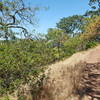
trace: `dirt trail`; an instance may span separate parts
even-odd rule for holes
[[[48,70],[46,72],[46,76],[48,76],[48,78],[44,84],[43,90],[41,96],[40,98],[39,96],[39,100],[80,100],[77,96],[73,98],[73,95],[71,98],[70,92],[72,92],[73,86],[70,85],[73,85],[70,79],[73,72],[72,72],[68,70],[71,66],[71,69],[76,69],[74,68],[78,66],[74,66],[81,62],[85,62],[89,64],[100,63],[100,46],[97,46],[97,47],[90,49],[86,51],[77,53],[73,55],[69,58],[63,61],[61,61],[55,64],[50,65]],[[83,100],[90,100],[87,96],[82,99]],[[77,76],[78,72],[77,69],[75,73]],[[100,83],[100,76],[99,78],[99,85]],[[100,71],[99,72],[100,74]]]
[[[89,49],[88,51],[84,51],[77,53],[73,55],[69,58],[63,61],[61,61],[55,64],[50,65],[48,71],[47,69],[46,73],[50,73],[49,77],[53,78],[53,77],[57,78],[56,77],[60,76],[61,72],[66,70],[67,68],[71,66],[71,67],[75,67],[73,66],[76,65],[78,63],[83,62],[92,63],[96,63],[100,62],[100,46],[95,47],[97,48]]]

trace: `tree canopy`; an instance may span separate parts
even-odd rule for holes
[[[95,9],[98,5],[99,10],[100,8],[100,0],[89,0],[89,5],[93,8]],[[97,5],[96,6],[96,4],[97,4]]]
[[[25,25],[30,25],[28,24],[34,25],[34,21],[35,11],[39,10],[38,9],[38,7],[31,7],[26,4],[25,1],[21,0],[4,0],[0,1],[0,37],[2,37],[8,39],[10,36],[11,38],[11,31],[13,32],[14,29],[17,29],[17,34],[19,29],[21,31],[19,31],[21,35],[22,33],[25,37],[28,36],[28,29],[30,28],[26,28]],[[14,34],[13,36],[15,36]]]
[[[57,24],[57,28],[59,28],[63,30],[68,34],[72,35],[73,36],[77,34],[78,33],[82,32],[82,28],[83,22],[84,17],[79,15],[72,15],[74,16],[66,17],[62,18]]]
[[[92,9],[87,11],[86,10],[85,16],[87,16],[92,17],[96,15],[99,16],[100,14],[100,0],[89,0],[89,4]]]

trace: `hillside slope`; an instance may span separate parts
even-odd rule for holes
[[[43,83],[42,92],[41,90],[40,96],[38,93],[38,96],[33,99],[40,100],[92,100],[93,98],[97,98],[95,99],[100,100],[100,46],[98,46],[92,49],[87,50],[89,51],[80,52],[75,54],[69,58],[63,61],[61,61],[55,64],[50,65],[48,70],[45,72],[46,76],[46,78]]]
[[[97,46],[97,47],[90,49],[86,51],[81,51],[83,52],[76,53],[67,59],[63,61],[58,62],[47,67],[49,68],[44,72],[44,76],[46,76],[42,78],[42,82],[40,79],[39,83],[40,82],[37,88],[35,87],[36,88],[31,87],[26,84],[27,85],[22,86],[20,90],[23,91],[18,94],[23,96],[24,94],[25,98],[23,99],[18,99],[18,95],[16,92],[12,95],[9,95],[10,100],[100,100],[100,46]],[[4,100],[6,99],[0,98],[0,100]]]

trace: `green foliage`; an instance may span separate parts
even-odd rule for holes
[[[90,35],[90,39],[89,36],[87,40],[87,38],[83,38],[84,34],[80,35],[82,36],[77,36],[69,39],[69,40],[64,43],[64,49],[63,47],[64,55],[65,57],[69,57],[70,56],[74,53],[80,51],[85,50],[89,48],[91,48],[95,46],[100,43],[100,41],[96,41],[95,37],[92,37],[92,40]]]
[[[57,24],[57,28],[59,28],[65,31],[67,35],[68,34],[71,34],[71,36],[74,36],[79,33],[82,32],[82,25],[84,24],[83,21],[84,17],[80,15],[73,15],[73,16],[62,18]]]
[[[87,33],[96,34],[100,34],[100,16],[95,16],[91,18],[90,19],[90,20],[88,24],[85,28],[85,29]]]
[[[86,16],[91,17],[95,16],[99,16],[100,14],[100,10],[98,9],[96,10],[91,10],[86,12],[85,15]]]
[[[14,89],[18,88],[19,85],[23,83],[27,83],[30,79],[30,75],[31,76],[37,77],[37,76],[42,70],[41,65],[44,64],[42,60],[44,60],[42,56],[40,56],[39,52],[36,49],[35,53],[32,49],[35,47],[36,48],[35,44],[33,41],[32,43],[30,42],[22,41],[17,43],[11,44],[13,43],[7,44],[5,43],[0,45],[0,74],[0,94],[4,94],[3,93],[8,91],[13,92]],[[30,48],[32,44],[33,48]],[[38,53],[36,53],[37,51]]]
[[[95,41],[91,41],[86,44],[86,49],[94,47],[99,43]]]
[[[99,10],[100,8],[100,0],[89,0],[89,5],[94,9],[98,8],[97,7],[97,5]]]
[[[66,35],[64,31],[60,29],[55,29],[57,28],[54,29],[52,28],[48,30],[48,34],[46,35],[46,39],[47,39],[49,44],[50,44],[52,48],[53,46],[53,52],[56,52],[54,54],[57,59],[59,58],[59,60],[62,56],[62,54],[63,50],[62,52],[63,43],[69,38],[67,34]]]
[[[2,100],[10,100],[8,96],[4,97],[4,99]]]

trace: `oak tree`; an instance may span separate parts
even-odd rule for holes
[[[26,0],[25,1],[21,0],[4,0],[0,1],[0,37],[2,37],[6,39],[7,41],[11,36],[11,31],[13,32],[14,30],[14,33],[18,33],[23,34],[24,37],[27,37],[28,35],[28,30],[30,26],[30,25],[34,25],[34,20],[35,12],[40,8],[36,7],[28,6],[27,2],[25,2]],[[28,28],[24,25],[28,25],[29,26]],[[14,38],[17,35],[13,35]]]

